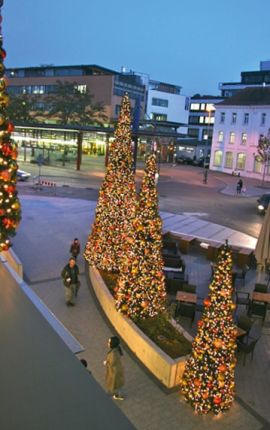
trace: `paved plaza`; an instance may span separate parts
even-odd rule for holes
[[[86,358],[95,379],[104,387],[104,370],[103,361],[107,351],[107,340],[113,333],[113,329],[108,324],[86,282],[84,260],[80,256],[79,263],[82,284],[76,306],[72,308],[66,307],[60,273],[69,256],[69,246],[74,237],[79,237],[84,248],[94,215],[95,201],[66,198],[33,196],[21,196],[23,212],[23,219],[14,242],[14,249],[24,265],[25,278],[31,288],[44,302],[53,313],[85,349],[78,356]],[[229,412],[221,417],[195,415],[191,407],[185,403],[179,392],[166,393],[125,348],[124,362],[126,371],[125,401],[118,405],[138,430],[178,429],[233,430],[265,430],[270,428],[269,394],[270,378],[269,364],[270,352],[270,322],[268,318],[262,330],[262,334],[252,362],[248,356],[246,366],[239,364],[236,371],[237,399]],[[206,223],[200,216],[184,214],[174,215],[162,212],[165,228],[184,233],[185,226],[191,231],[192,226],[200,232],[200,237],[215,239],[219,234],[225,239],[245,241],[246,246],[255,246],[254,238],[217,225]],[[196,283],[200,294],[205,295],[210,275],[209,262],[194,254],[185,257],[191,282]],[[252,288],[255,274],[251,270],[247,282],[246,289]],[[192,330],[196,330],[194,324]]]

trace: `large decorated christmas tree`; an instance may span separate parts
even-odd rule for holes
[[[6,89],[6,81],[4,77],[5,68],[3,63],[6,53],[3,47],[2,31],[0,29],[0,251],[8,250],[11,245],[10,237],[15,235],[17,227],[19,223],[21,215],[19,200],[17,196],[16,186],[17,158],[17,149],[16,145],[11,139],[11,133],[14,129],[13,124],[9,121],[6,110],[9,102],[9,98]],[[1,8],[3,2],[1,0],[0,6]]]
[[[131,127],[130,104],[127,94],[123,98],[114,141],[110,146],[110,151],[109,162],[103,183],[100,192],[95,216],[95,220],[85,248],[84,257],[90,264],[107,271],[118,271],[120,262],[125,252],[125,243],[129,240],[130,230],[136,211],[136,193],[131,144]]]
[[[162,243],[162,222],[158,212],[158,199],[155,181],[155,176],[157,171],[155,155],[147,157],[145,173],[142,183],[139,201],[137,216],[133,223],[133,234],[128,241],[129,246],[125,255],[122,261],[120,273],[116,290],[116,308],[121,312],[129,316],[134,319],[153,317],[163,312],[166,294],[164,281],[163,268],[163,262],[161,253]]]
[[[234,399],[234,373],[236,361],[235,356],[237,330],[233,321],[233,313],[235,306],[232,300],[233,287],[232,286],[232,253],[227,244],[222,247],[220,253],[217,268],[214,274],[213,282],[210,285],[210,291],[209,296],[204,301],[204,311],[201,319],[198,323],[198,333],[194,340],[191,355],[187,362],[183,376],[181,386],[182,391],[186,399],[194,408],[196,412],[205,413],[212,411],[216,414],[223,412],[229,409]]]

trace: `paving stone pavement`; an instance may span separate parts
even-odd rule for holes
[[[105,319],[87,285],[85,276],[81,275],[82,284],[76,306],[72,308],[65,307],[63,288],[60,276],[61,269],[68,259],[69,244],[74,237],[79,237],[84,247],[93,217],[96,202],[66,199],[22,196],[23,216],[22,223],[14,242],[14,250],[23,262],[26,278],[31,287],[59,319],[84,347],[85,351],[79,356],[86,358],[93,375],[102,386],[104,386],[104,371],[103,362],[107,349],[107,340],[114,332]],[[253,361],[247,360],[247,366],[237,366],[237,378],[241,383],[238,388],[239,401],[236,401],[230,411],[221,417],[195,415],[189,405],[184,402],[177,391],[167,395],[126,350],[124,358],[126,373],[125,401],[118,404],[138,430],[175,429],[191,430],[195,429],[210,430],[251,430],[270,429],[269,394],[269,365],[270,341],[269,324],[267,324]],[[199,282],[203,270],[206,287],[210,268],[195,256],[186,256],[192,280]],[[85,272],[83,257],[79,257],[79,265],[81,273]]]

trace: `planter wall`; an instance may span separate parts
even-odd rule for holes
[[[89,271],[91,282],[97,298],[103,310],[113,326],[123,340],[142,363],[166,388],[171,389],[178,386],[181,380],[187,356],[176,359],[171,358],[148,338],[130,319],[116,311],[113,297],[109,291],[97,269],[89,266]],[[192,342],[193,338],[183,330],[181,330],[186,338]]]

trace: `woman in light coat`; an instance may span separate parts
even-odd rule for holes
[[[110,349],[107,355],[106,360],[104,363],[106,367],[106,375],[105,379],[106,385],[108,391],[112,396],[115,400],[124,400],[124,398],[121,394],[119,390],[123,386],[125,381],[124,374],[124,370],[122,362],[122,358],[123,354],[122,350],[120,346],[120,339],[116,336],[109,338],[108,345]]]

